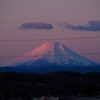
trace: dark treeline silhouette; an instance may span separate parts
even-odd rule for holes
[[[25,73],[11,72],[1,72],[0,75],[0,100],[2,100],[2,97],[5,100],[9,100],[14,98],[19,99],[17,98],[22,98],[23,100],[28,99],[28,100],[32,100],[32,97],[39,97],[45,95],[45,96],[50,95],[59,96],[64,95],[62,96],[68,95],[83,96],[87,96],[100,95],[100,72],[94,72],[82,74],[83,73],[74,72],[62,71],[60,72],[55,72],[44,74]]]

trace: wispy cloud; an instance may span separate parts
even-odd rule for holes
[[[100,21],[90,21],[89,20],[88,25],[79,25],[75,26],[70,24],[66,22],[62,23],[64,24],[58,24],[61,26],[65,28],[66,29],[74,30],[87,31],[100,31]]]
[[[30,23],[24,23],[20,25],[19,29],[28,30],[32,29],[41,30],[43,29],[48,30],[54,29],[53,25],[51,24],[40,22],[32,22],[34,23],[28,22]]]

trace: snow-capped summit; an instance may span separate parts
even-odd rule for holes
[[[81,56],[70,49],[66,47],[66,46],[61,43],[57,42],[50,42],[46,43],[31,51],[30,51],[27,53],[19,57],[17,57],[10,62],[9,61],[9,65],[24,65],[33,67],[35,66],[39,66],[41,67],[47,65],[45,66],[50,65],[54,66],[53,65],[65,66],[69,65],[67,66],[88,66],[92,65],[90,66],[94,65],[92,66],[96,65],[96,63],[82,56]]]

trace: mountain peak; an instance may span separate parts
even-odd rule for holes
[[[47,46],[54,45],[58,45],[58,46],[63,44],[59,42],[48,42],[43,44],[44,45],[49,45]],[[42,46],[42,45],[41,44],[41,46]]]
[[[50,64],[55,64],[61,66],[66,66],[64,65],[73,66],[87,66],[94,65],[95,63],[88,59],[82,56],[81,56],[70,49],[61,43],[59,42],[48,42],[46,43],[45,43],[37,48],[32,50],[33,51],[30,51],[19,57],[17,57],[8,64],[13,65],[23,65],[23,64],[25,65],[34,66],[34,63],[35,63],[35,67],[36,66],[40,66],[41,68],[41,64],[44,65],[48,63],[47,62]],[[34,62],[37,62],[39,61],[39,63],[36,63]],[[45,61],[46,63],[44,63]]]

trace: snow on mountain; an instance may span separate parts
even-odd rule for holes
[[[46,64],[53,64],[51,65],[55,64],[61,66],[66,66],[64,65],[73,66],[88,66],[92,65],[90,66],[94,65],[92,66],[96,65],[96,63],[82,56],[81,56],[70,49],[66,47],[66,46],[61,43],[57,42],[48,42],[50,43],[46,43],[35,49],[21,56],[17,57],[7,64],[10,66],[21,65],[35,66],[33,65],[37,66],[41,66],[41,67]]]

